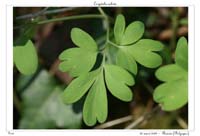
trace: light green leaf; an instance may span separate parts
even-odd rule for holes
[[[188,100],[188,72],[186,68],[185,67],[188,62],[187,53],[187,45],[187,41],[185,41],[185,38],[181,38],[178,42],[176,50],[176,56],[174,56],[179,58],[175,58],[176,62],[175,64],[172,64],[164,66],[160,68],[156,71],[156,77],[160,80],[165,82],[157,87],[154,92],[153,96],[155,101],[161,104],[162,109],[166,111],[168,111],[175,110],[180,108],[186,104]],[[178,65],[177,63],[178,61]]]
[[[121,43],[121,45],[124,45],[131,44],[139,40],[142,36],[144,32],[144,25],[143,23],[139,21],[136,21],[134,22],[130,24],[129,24],[124,33]]]
[[[76,77],[82,74],[89,72],[91,70],[95,63],[96,62],[97,52],[91,52],[87,50],[80,48],[71,48],[73,49],[68,49],[64,51],[60,54],[59,59],[62,60],[62,61],[59,66],[59,69],[64,72],[69,71],[69,72],[72,77]]]
[[[83,118],[85,123],[89,126],[94,126],[92,125],[96,124],[96,120],[97,120],[101,123],[102,123],[106,120],[107,116],[107,111],[108,113],[107,106],[107,97],[106,90],[104,82],[103,70],[100,75],[99,75],[91,88],[92,89],[90,89],[85,101],[83,111]]]
[[[120,67],[115,65],[105,65],[104,70],[105,68],[105,78],[107,86],[109,90],[114,96],[123,101],[131,101],[133,96],[132,92],[131,91],[127,85],[132,86],[135,82],[133,78],[127,71]]]
[[[62,100],[60,97],[62,93],[63,88],[59,87],[54,79],[54,77],[50,76],[47,71],[41,71],[39,74],[31,84],[24,90],[22,94],[23,106],[21,119],[19,124],[19,128],[24,129],[39,129],[60,128],[68,128],[70,129],[81,128],[82,120],[82,113],[80,112],[74,111],[73,106],[80,107],[78,102],[77,104],[71,105],[67,105],[63,104]]]
[[[171,65],[167,65],[162,67],[157,70],[155,74],[158,79],[162,81],[171,81],[181,79],[185,77],[187,77],[187,71],[186,71],[178,65],[174,64],[169,64]]]
[[[79,28],[73,28],[71,32],[71,38],[74,44],[81,48],[83,48],[87,50],[96,51],[97,51],[97,45],[93,38],[87,33]]]
[[[180,65],[182,67],[187,70],[188,70],[188,48],[187,41],[185,37],[181,37],[178,41],[177,46],[175,53],[175,60],[176,64]]]
[[[125,19],[123,15],[121,14],[119,14],[116,19],[114,27],[114,34],[116,42],[116,43],[120,45],[121,43],[122,38],[124,34],[125,28]]]
[[[96,76],[98,73],[98,71],[95,71],[87,73],[81,75],[72,81],[66,89],[65,89],[62,98],[63,96],[63,101],[67,104],[73,103],[79,100],[88,90],[94,82],[96,78]]]
[[[129,51],[129,52],[134,58],[137,62],[146,67],[153,68],[158,67],[162,62],[162,58],[157,54],[153,52],[156,51],[161,51],[163,49],[163,45],[159,42],[154,40],[148,39],[144,39],[140,40],[136,43],[130,46],[127,46],[126,50]]]
[[[116,64],[127,70],[135,75],[137,74],[137,66],[136,62],[129,52],[128,51],[123,49],[119,49],[117,53],[116,60]]]
[[[36,69],[37,71],[38,63],[38,59],[36,50],[33,43],[32,43],[30,39],[24,46],[16,46],[12,48],[14,48],[13,51],[13,59],[15,64],[17,68],[22,74],[29,75],[35,73]]]
[[[188,84],[186,79],[178,79],[180,80],[175,80],[167,82],[163,84],[162,84],[156,88],[153,96],[155,101],[161,104],[162,109],[166,111],[176,110],[176,109],[180,108],[186,104],[188,100],[188,93],[187,95],[188,88]],[[171,76],[170,74],[169,76]]]

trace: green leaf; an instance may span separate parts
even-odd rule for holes
[[[188,93],[187,95],[188,88],[188,84],[186,79],[178,79],[180,80],[175,80],[167,82],[163,84],[162,84],[156,88],[153,96],[155,101],[161,104],[162,109],[166,111],[176,110],[176,109],[180,108],[186,104],[188,100]]]
[[[114,27],[114,35],[116,42],[116,43],[120,45],[121,43],[122,38],[124,34],[125,28],[125,19],[123,15],[121,14],[119,14],[116,19]]]
[[[81,48],[83,48],[87,50],[93,51],[97,51],[97,45],[93,38],[87,33],[79,28],[73,28],[71,32],[71,38],[74,44]]]
[[[139,40],[142,36],[144,32],[144,25],[143,23],[139,21],[136,21],[134,22],[130,24],[129,24],[124,33],[121,43],[121,45],[124,45],[131,44]]]
[[[122,49],[118,50],[116,58],[116,64],[127,70],[135,75],[137,74],[137,66],[136,62],[129,52],[126,50],[125,51],[122,47]]]
[[[47,71],[41,71],[39,74],[31,84],[24,90],[22,94],[23,106],[22,113],[22,117],[19,124],[19,128],[24,129],[37,129],[58,128],[68,128],[70,129],[81,128],[82,120],[82,116],[81,112],[75,111],[73,107],[74,106],[79,107],[78,103],[77,103],[73,105],[67,105],[63,104],[62,100],[60,97],[62,93],[63,88],[59,87],[54,79],[54,77],[50,76]]]
[[[163,45],[159,42],[154,40],[149,39],[145,39],[139,40],[142,36],[144,32],[144,25],[141,21],[136,21],[128,25],[129,26],[125,29],[125,24],[125,20],[123,15],[118,15],[116,20],[115,23],[114,32],[115,40],[118,45],[130,45],[128,46],[121,46],[118,48],[118,52],[116,54],[116,63],[117,65],[122,67],[135,75],[136,75],[137,71],[137,66],[136,61],[142,65],[149,68],[153,68],[158,67],[162,62],[162,58],[157,54],[153,52],[156,51],[160,51],[163,49]],[[124,33],[124,28],[125,30],[125,32]]]
[[[13,56],[14,62],[17,68],[22,74],[29,75],[35,73],[36,69],[37,71],[38,63],[38,59],[36,50],[33,43],[32,43],[30,39],[24,46],[16,46],[12,48],[14,48],[13,51]]]
[[[140,40],[134,44],[129,46],[120,46],[117,53],[116,54],[116,64],[120,66],[129,71],[135,75],[136,75],[137,71],[137,66],[136,61],[142,65],[150,68],[154,68],[158,66],[162,63],[162,58],[157,54],[153,52],[155,51],[159,51],[163,49],[163,45],[159,42],[154,40],[148,39],[144,39]]]
[[[83,113],[83,118],[85,123],[89,126],[94,126],[92,125],[96,124],[96,120],[97,120],[101,123],[102,123],[106,120],[107,116],[107,111],[108,113],[107,106],[107,97],[106,90],[104,82],[103,70],[101,73],[96,79],[87,96],[84,104]]]
[[[182,67],[187,70],[188,70],[188,52],[187,41],[185,37],[181,37],[178,41],[177,46],[175,53],[175,60],[176,64],[180,65]]]
[[[133,78],[127,71],[120,67],[115,65],[105,65],[105,78],[107,86],[109,90],[112,94],[113,95],[119,99],[123,101],[131,101],[133,96],[132,92],[127,85],[131,86],[134,85],[135,82]]]
[[[105,121],[107,117],[107,98],[105,85],[104,81],[104,77],[102,69],[97,69],[97,70],[91,72],[80,76],[72,81],[69,86],[65,89],[62,97],[64,102],[68,104],[71,103],[73,103],[77,101],[89,90],[89,94],[88,92],[84,105],[83,112],[83,118],[85,123],[89,126],[91,126],[95,124],[97,119],[100,123],[101,123]]]
[[[180,108],[186,104],[188,100],[188,71],[186,68],[188,62],[187,47],[187,42],[185,38],[180,38],[177,45],[175,59],[176,64],[172,64],[164,66],[158,69],[155,74],[158,79],[165,82],[157,87],[156,88],[153,95],[155,101],[161,104],[162,109],[166,111],[168,111],[175,110]]]
[[[161,51],[163,49],[163,45],[158,41],[153,40],[149,39],[143,39],[141,40],[140,40],[136,43],[130,46],[125,47],[127,51],[131,54],[136,61],[142,65],[149,68],[154,68],[160,66],[162,62],[162,58],[157,54],[153,52],[156,51]]]
[[[95,63],[96,62],[97,52],[94,52],[90,51],[80,48],[71,48],[73,49],[68,49],[64,51],[60,54],[59,59],[62,60],[62,61],[59,66],[59,69],[64,72],[69,71],[69,72],[72,77],[76,77],[82,74],[89,72],[91,70]]]
[[[98,71],[91,71],[93,72],[86,73],[81,75],[72,81],[66,89],[65,89],[62,97],[64,102],[68,104],[71,103],[73,103],[77,101],[87,92],[90,87],[94,82],[96,78],[96,76],[98,73]]]
[[[169,64],[171,65],[167,65],[162,67],[157,70],[155,74],[158,79],[165,82],[169,81],[178,80],[182,78],[187,77],[187,71],[186,71],[178,65],[174,64]]]

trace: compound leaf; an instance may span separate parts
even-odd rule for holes
[[[144,24],[142,22],[138,21],[134,21],[133,23],[129,24],[124,33],[121,43],[121,45],[124,45],[131,44],[139,40],[142,36],[144,32]]]
[[[73,49],[68,49],[64,51],[60,54],[59,59],[62,60],[62,61],[59,66],[59,69],[64,72],[69,71],[70,75],[73,77],[75,77],[88,72],[91,70],[95,63],[96,62],[97,52],[91,52],[87,50],[80,48],[71,48]]]
[[[115,65],[105,65],[105,78],[107,86],[112,95],[113,95],[119,99],[123,101],[131,101],[133,96],[133,95],[131,91],[127,85],[132,86],[135,82],[133,78],[127,71],[120,67]]]
[[[103,70],[100,75],[97,77],[86,98],[83,109],[83,118],[85,123],[89,126],[93,126],[96,122],[97,119],[100,123],[102,123],[106,120],[107,116],[107,97],[105,85],[104,81]]]
[[[73,28],[71,32],[71,38],[74,44],[81,48],[83,48],[87,50],[96,51],[97,51],[97,45],[93,38],[87,33],[79,28]]]
[[[185,37],[181,37],[178,42],[177,45],[177,47],[175,53],[175,60],[176,64],[177,64],[184,68],[184,69],[188,70],[188,52],[187,41]]]
[[[63,96],[63,101],[68,104],[73,103],[79,100],[88,90],[91,86],[95,80],[96,76],[98,72],[99,71],[94,71],[92,72],[86,73],[81,75],[72,81],[69,85],[64,91]]]
[[[165,82],[157,87],[156,88],[153,95],[155,101],[161,104],[162,109],[166,111],[176,110],[176,109],[180,108],[186,104],[188,100],[188,76],[187,65],[188,61],[187,48],[187,41],[185,41],[186,39],[182,37],[182,38],[179,39],[175,53],[176,53],[175,56],[175,64],[172,64],[164,66],[158,69],[155,74],[158,79]]]
[[[119,14],[116,19],[114,27],[114,35],[116,42],[116,43],[120,45],[121,43],[122,38],[124,34],[125,28],[125,19],[123,15],[121,14]]]
[[[162,62],[162,58],[157,54],[153,52],[156,51],[161,51],[163,49],[163,45],[159,42],[154,40],[148,39],[142,39],[140,40],[136,43],[130,46],[127,46],[127,51],[129,51],[129,52],[134,58],[137,62],[144,66],[149,68],[153,68],[158,67]]]
[[[13,51],[13,59],[15,64],[17,68],[22,74],[29,75],[34,73],[37,69],[38,63],[38,59],[36,50],[34,46],[34,45],[30,39],[24,46],[16,46],[12,48],[14,48]]]

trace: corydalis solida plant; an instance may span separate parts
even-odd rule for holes
[[[139,21],[135,21],[130,24],[126,27],[125,24],[125,20],[124,16],[120,14],[116,19],[114,29],[114,42],[107,39],[104,46],[104,50],[100,50],[99,47],[93,38],[87,33],[81,29],[77,28],[73,28],[71,32],[71,38],[73,42],[77,47],[69,49],[63,51],[59,57],[62,62],[61,62],[59,66],[60,70],[64,72],[68,71],[71,76],[75,78],[64,91],[63,95],[63,99],[65,103],[69,104],[78,101],[81,97],[87,93],[83,108],[83,116],[84,122],[89,126],[93,126],[98,120],[101,124],[107,119],[108,109],[107,91],[106,88],[107,87],[111,94],[117,98],[121,100],[126,102],[131,101],[133,97],[133,93],[129,87],[135,84],[134,75],[138,74],[137,73],[137,62],[141,64],[146,67],[153,68],[159,66],[162,62],[161,56],[154,52],[162,50],[163,46],[160,42],[150,39],[141,39],[144,32],[144,27],[143,23]],[[116,48],[116,54],[113,61],[111,62],[107,59],[112,51],[109,51],[111,46],[111,48]],[[101,64],[96,68],[94,68],[98,56],[100,56]]]

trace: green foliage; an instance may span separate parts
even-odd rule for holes
[[[97,45],[93,38],[87,33],[82,30],[78,28],[73,28],[71,32],[71,38],[74,44],[81,48],[82,48],[88,51],[88,50],[91,51],[95,51],[93,52],[97,51]]]
[[[101,71],[98,76],[97,76],[95,81],[90,90],[86,98],[83,109],[83,118],[86,124],[90,126],[94,125],[96,122],[97,119],[100,123],[102,123],[106,120],[107,116],[108,109],[107,108],[107,100],[106,87],[105,87],[103,71]]]
[[[15,46],[13,50],[13,58],[15,65],[19,71],[23,74],[28,75],[33,74],[37,69],[38,63],[38,59],[36,50],[34,46],[34,45],[30,39],[25,45],[21,46]]]
[[[59,57],[61,61],[59,67],[61,71],[67,71],[75,78],[64,91],[62,96],[63,100],[66,104],[74,103],[81,99],[85,94],[87,95],[84,103],[83,110],[83,119],[85,123],[89,126],[95,125],[96,121],[103,123],[107,118],[108,110],[107,103],[107,99],[106,86],[112,95],[121,100],[127,102],[132,100],[133,96],[131,89],[127,86],[131,86],[135,84],[134,78],[128,71],[132,72],[135,76],[137,73],[137,66],[136,61],[141,64],[145,66],[150,68],[154,68],[158,66],[163,62],[160,56],[153,52],[162,50],[163,46],[160,42],[149,39],[144,39],[140,40],[144,32],[144,26],[142,22],[138,21],[132,22],[125,30],[125,19],[123,15],[119,15],[116,20],[114,28],[114,35],[116,44],[110,41],[106,41],[103,49],[99,50],[97,45],[93,38],[88,34],[82,30],[78,28],[73,28],[71,32],[71,38],[74,44],[79,47],[68,49],[63,51]],[[97,57],[98,53],[102,57],[101,62],[99,66],[95,67],[98,60]],[[117,55],[113,55],[116,49],[117,47]],[[112,60],[114,57],[114,61]]]
[[[162,58],[157,54],[153,52],[157,51],[161,51],[163,48],[163,44],[158,41],[153,40],[149,39],[140,39],[142,36],[144,32],[144,26],[142,22],[138,21],[136,21],[132,23],[125,29],[125,20],[123,16],[124,15],[118,15],[115,23],[114,30],[114,35],[116,43],[120,46],[116,55],[116,64],[126,69],[135,75],[137,74],[137,66],[136,61],[142,65],[149,68],[155,68],[159,66],[162,62]]]
[[[115,40],[117,44],[121,44],[122,38],[124,34],[125,28],[125,20],[124,16],[120,14],[120,15],[117,16],[114,27],[114,32]]]
[[[71,48],[73,49],[65,50],[59,57],[59,59],[63,61],[62,62],[59,66],[59,69],[64,72],[69,71],[69,72],[72,77],[76,77],[81,75],[82,74],[87,73],[92,68],[96,61],[97,53],[98,52],[91,51],[83,48]],[[81,58],[81,62],[80,60]]]
[[[160,68],[156,71],[156,77],[160,80],[164,82],[165,82],[157,87],[154,92],[153,96],[155,101],[161,104],[162,109],[166,111],[168,111],[175,110],[180,108],[186,104],[188,100],[188,51],[187,40],[183,37],[179,39],[175,53],[175,64],[172,64],[164,66]]]
[[[113,95],[121,100],[126,101],[131,101],[133,96],[132,93],[132,92],[127,86],[127,85],[131,86],[134,85],[135,82],[133,78],[127,71],[120,67],[115,65],[106,65],[105,68],[105,78],[107,86],[110,91]]]
[[[175,63],[177,64],[187,71],[188,71],[188,49],[187,40],[183,37],[181,38],[180,39],[177,44],[177,47],[175,53]]]
[[[91,72],[83,74],[72,81],[70,84],[65,90],[66,93],[63,94],[63,99],[65,103],[73,103],[79,100],[88,90],[91,86],[95,80],[97,73],[97,71],[92,71],[94,72]]]
[[[23,129],[42,128],[81,128],[82,119],[87,126],[92,126],[99,122],[102,123],[106,121],[109,113],[107,93],[111,94],[116,98],[124,102],[131,102],[133,97],[139,98],[141,95],[134,95],[131,88],[135,83],[135,77],[140,81],[148,81],[154,84],[154,80],[150,80],[155,69],[146,71],[146,68],[155,68],[161,65],[162,61],[167,64],[169,64],[158,69],[155,74],[158,79],[162,82],[155,90],[153,94],[154,100],[161,105],[162,109],[166,111],[170,111],[178,109],[185,105],[188,100],[188,50],[186,38],[181,38],[178,42],[175,54],[173,54],[175,64],[171,64],[171,50],[166,46],[164,51],[162,51],[161,56],[157,53],[164,49],[162,43],[158,41],[150,39],[143,39],[144,32],[145,28],[144,24],[140,21],[136,21],[126,24],[125,17],[121,14],[117,16],[114,24],[114,28],[110,28],[112,20],[99,6],[100,15],[96,14],[77,15],[68,17],[56,18],[47,16],[47,20],[42,21],[40,17],[36,21],[28,19],[23,28],[17,26],[15,31],[17,32],[14,44],[14,63],[21,74],[17,75],[15,84],[14,103],[15,109],[20,116],[15,115],[13,119],[21,122],[14,123],[14,127],[18,127]],[[100,27],[95,30],[96,41],[86,32],[79,28],[73,28],[71,31],[71,39],[76,47],[63,51],[59,56],[60,61],[59,69],[63,72],[67,72],[75,79],[64,89],[47,71],[39,71],[33,74],[37,69],[38,60],[36,51],[33,44],[30,40],[35,34],[37,25],[53,22],[79,19],[94,18],[98,23],[94,22],[94,26],[100,26],[99,18],[105,23],[106,35],[101,36],[105,30]],[[136,9],[127,9],[122,11],[127,15],[129,21],[131,15],[142,20],[147,20],[146,25],[152,27],[157,18],[157,14],[147,14]],[[174,25],[173,29],[177,28],[181,25],[188,25],[188,18],[179,18],[178,10],[167,10],[170,16],[164,19],[166,21],[171,20]],[[162,120],[165,122],[163,128],[167,128],[168,124],[174,123],[174,116],[166,113],[167,116],[160,115],[154,118],[153,124],[156,126],[155,119],[158,122]],[[121,115],[125,113],[128,107],[122,103],[118,103],[118,109],[114,108],[111,114],[116,113]],[[145,111],[145,107],[138,104],[132,112],[136,118]],[[145,34],[148,38],[153,36],[150,28]],[[50,66],[48,62],[55,59],[52,57],[44,61],[48,63],[46,66]],[[148,16],[137,17],[138,13],[144,13]],[[148,83],[144,82],[144,84],[138,84],[139,86],[143,85],[147,85],[147,89],[149,88]],[[17,18],[14,22],[21,25]],[[138,65],[143,65],[140,71]],[[62,32],[58,27],[58,33]],[[144,87],[136,87],[140,90]],[[166,118],[159,120],[161,116]],[[160,26],[159,22],[155,27]],[[51,68],[54,74],[54,67]],[[157,111],[156,107],[152,112]],[[64,79],[59,74],[58,77]],[[145,126],[139,125],[138,128]],[[124,126],[124,124],[115,127]],[[107,13],[112,15],[112,12]],[[122,110],[118,111],[119,107]],[[85,102],[80,104],[79,102]],[[77,105],[79,106],[77,111]]]
[[[96,62],[97,52],[97,45],[96,43],[91,36],[82,30],[78,28],[73,28],[71,32],[71,37],[74,44],[81,48],[74,48],[67,50],[63,51],[59,57],[60,60],[62,60],[62,62],[59,66],[59,69],[64,72],[69,71],[70,75],[74,77],[80,76],[82,74],[89,72],[95,63]],[[81,58],[81,62],[80,60]]]
[[[136,21],[128,25],[126,29],[125,28],[125,20],[124,16],[120,14],[120,15],[117,16],[114,28],[114,33],[115,39],[117,44],[122,45],[126,45],[131,44],[135,42],[141,38],[144,32],[144,24],[142,22],[138,21]]]
[[[19,127],[25,129],[34,129],[41,128],[39,129],[52,128],[79,128],[81,127],[82,117],[81,112],[78,112],[74,110],[73,106],[76,106],[74,105],[67,105],[63,104],[62,100],[60,97],[62,93],[63,88],[59,86],[58,85],[52,76],[49,75],[47,71],[41,71],[35,80],[24,90],[22,94],[23,104],[22,118],[20,121]],[[23,80],[18,82],[23,82],[26,80],[22,79]]]

